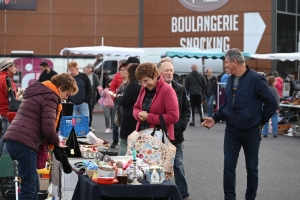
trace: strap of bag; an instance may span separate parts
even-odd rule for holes
[[[9,76],[6,76],[6,81],[7,89],[8,93],[7,91],[8,99],[9,97],[15,99],[16,99],[14,91],[12,87],[11,81]]]
[[[164,119],[162,115],[160,115],[159,118],[160,122],[160,126],[156,126],[153,130],[153,133],[152,131],[151,136],[154,136],[155,132],[155,131],[159,131],[160,128],[162,131],[162,143],[165,143],[165,138],[164,138],[166,134],[166,138],[167,136],[166,125]]]

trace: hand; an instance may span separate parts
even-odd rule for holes
[[[103,91],[103,89],[100,85],[98,88],[97,86],[98,92],[100,95]]]
[[[62,144],[60,141],[58,146],[62,148],[67,148],[67,146],[63,144]]]
[[[138,113],[138,116],[141,121],[147,121],[148,113],[146,111],[142,111]]]
[[[213,118],[211,117],[207,117],[203,118],[204,122],[202,124],[205,128],[209,129],[214,126],[215,122]]]

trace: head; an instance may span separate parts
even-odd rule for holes
[[[123,80],[127,80],[128,78],[128,72],[126,66],[127,65],[123,65],[119,68],[120,76],[121,76]]]
[[[47,62],[43,61],[45,62],[41,62],[40,64],[40,68],[42,72],[48,71],[46,72],[50,71],[50,68]]]
[[[278,71],[275,71],[271,74],[275,77],[279,77],[279,75]]]
[[[15,64],[11,58],[8,58],[4,59],[4,60],[0,62],[0,71],[4,71],[10,75],[12,75],[16,74],[16,68]]]
[[[275,86],[276,84],[276,77],[274,76],[268,76],[267,78],[267,82],[268,86]]]
[[[150,90],[154,89],[156,87],[157,81],[159,74],[158,68],[156,67],[154,63],[147,62],[145,63],[140,64],[136,70],[135,74],[136,78],[140,83],[142,86]]]
[[[246,70],[245,59],[242,53],[239,49],[235,48],[233,48],[229,50],[225,53],[225,68],[229,69],[231,74],[238,76],[242,70]]]
[[[208,78],[212,77],[212,69],[207,68],[209,69],[206,70],[206,74]]]
[[[111,78],[109,78],[106,82],[106,88],[110,88],[110,83],[111,83],[113,79]]]
[[[121,59],[123,60],[119,60],[118,63],[119,67],[123,65],[124,61],[125,63],[127,59]]]
[[[192,64],[191,68],[194,72],[195,69],[197,71],[198,70],[198,66],[196,64]]]
[[[172,79],[173,81],[174,68],[172,62],[169,58],[163,58],[157,65],[157,67],[159,71],[160,75],[164,80],[167,83],[171,83]]]
[[[78,75],[79,73],[78,65],[77,62],[73,62],[73,61],[68,64],[68,69],[71,76],[74,77]]]
[[[136,70],[139,65],[140,64],[134,63],[129,66],[127,72],[128,70],[128,80],[131,81],[136,80],[135,73]]]
[[[136,57],[129,57],[126,61],[122,63],[124,66],[125,64],[125,66],[130,64],[131,63],[135,63],[140,64],[140,60]]]
[[[70,96],[75,95],[78,91],[78,89],[77,84],[75,80],[70,74],[66,73],[61,73],[63,74],[58,74],[54,76],[51,78],[51,82],[57,87],[59,91],[59,95],[62,101],[66,99]]]
[[[91,74],[94,70],[94,65],[90,63],[88,64],[84,67],[84,72],[87,74]]]

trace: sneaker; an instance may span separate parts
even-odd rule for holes
[[[94,133],[97,131],[91,127],[89,127],[89,130],[93,132]]]
[[[116,140],[114,140],[111,146],[111,148],[116,148],[117,144],[118,146],[118,141]]]
[[[110,131],[110,128],[106,128],[105,133],[108,133],[106,134],[110,133],[111,129]]]
[[[195,124],[196,123],[192,122],[188,125],[191,126],[195,126]]]
[[[277,135],[273,135],[274,138],[277,138]]]
[[[188,197],[187,197],[182,200],[194,200]]]
[[[112,130],[111,128],[109,133],[113,133],[113,128]]]

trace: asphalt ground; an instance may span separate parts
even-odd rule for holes
[[[200,125],[199,116],[196,116],[196,126],[192,127],[188,126],[185,132],[184,153],[184,163],[187,182],[188,182],[190,197],[196,200],[220,200],[224,199],[223,194],[223,144],[225,123],[217,123],[212,129],[208,130]],[[262,138],[259,157],[259,188],[256,200],[300,200],[300,137],[291,137],[280,135],[276,139],[270,135],[266,138]],[[246,175],[245,160],[243,150],[241,150],[236,172],[237,172],[236,187],[237,200],[245,199],[244,197],[246,189]],[[105,129],[104,116],[101,112],[93,113],[93,127],[96,131],[96,135],[107,140],[112,144],[112,134],[108,134],[104,133]],[[110,151],[118,151],[118,147],[114,149],[110,149]]]

